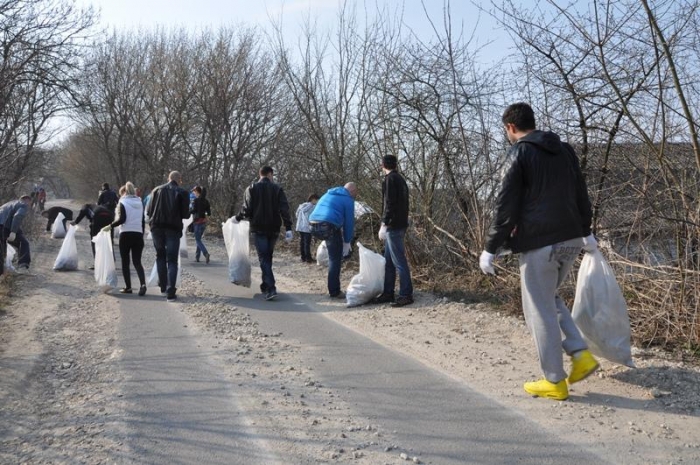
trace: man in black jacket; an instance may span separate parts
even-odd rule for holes
[[[52,226],[54,223],[59,213],[64,214],[63,225],[67,231],[66,225],[67,221],[73,220],[73,214],[72,210],[64,207],[59,206],[55,206],[41,212],[42,217],[47,218],[47,222],[46,229],[47,232],[51,231]]]
[[[527,103],[516,103],[505,109],[502,119],[509,141],[513,144],[508,153],[500,191],[497,197],[495,213],[485,247],[480,258],[480,267],[484,273],[495,274],[493,263],[496,252],[501,246],[508,245],[514,253],[519,253],[522,298],[525,320],[534,338],[544,376],[543,380],[525,383],[524,388],[531,395],[561,400],[568,398],[568,384],[580,381],[595,371],[599,365],[590,353],[565,304],[556,291],[568,274],[582,248],[588,252],[595,251],[597,244],[591,232],[592,211],[586,187],[575,152],[569,144],[563,143],[555,133],[536,130],[534,112]],[[562,348],[572,359],[572,369],[568,376],[564,370],[562,358]],[[562,342],[561,333],[566,337]]]
[[[259,171],[260,179],[247,188],[245,192],[244,204],[239,214],[235,216],[233,221],[237,223],[243,219],[248,219],[250,223],[250,230],[254,233],[256,249],[262,273],[262,282],[260,289],[265,295],[266,300],[274,300],[277,296],[274,275],[272,269],[272,261],[275,245],[279,235],[280,229],[283,223],[286,231],[284,239],[288,242],[292,240],[292,222],[290,214],[288,201],[282,188],[277,184],[273,182],[273,168],[264,165]]]
[[[409,268],[405,252],[405,236],[408,225],[409,201],[409,194],[408,187],[404,178],[397,170],[397,156],[389,155],[382,158],[382,169],[385,175],[382,187],[383,207],[382,222],[378,236],[380,240],[385,241],[385,271],[384,286],[382,294],[373,300],[376,304],[390,302],[393,307],[401,307],[413,303],[413,287]],[[395,300],[394,293],[397,271],[400,281],[399,295]]]
[[[105,207],[110,210],[115,211],[116,207],[119,200],[117,193],[110,189],[109,183],[105,183],[102,185],[102,189],[99,194],[97,204]]]
[[[168,302],[174,302],[176,298],[176,287],[180,241],[183,230],[183,219],[189,218],[189,194],[183,189],[179,187],[182,178],[180,172],[172,171],[167,178],[169,182],[154,189],[146,209],[156,254],[156,263],[161,293],[165,293]]]

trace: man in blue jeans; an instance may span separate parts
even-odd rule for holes
[[[382,157],[382,169],[385,175],[382,185],[383,208],[382,223],[378,236],[380,240],[385,241],[385,276],[383,293],[374,299],[374,303],[390,303],[395,307],[401,307],[413,303],[413,289],[409,266],[406,258],[404,241],[408,223],[409,201],[409,191],[405,180],[397,170],[397,157],[390,155]],[[394,291],[397,273],[400,281],[399,296],[395,298]]]
[[[168,302],[174,302],[176,298],[176,288],[180,240],[183,228],[182,220],[189,217],[189,194],[183,189],[179,187],[182,179],[181,174],[175,170],[169,174],[168,183],[154,188],[147,206],[147,214],[156,253],[156,264],[161,293],[165,293]]]
[[[24,235],[21,227],[23,220],[29,211],[32,200],[30,195],[25,195],[18,200],[10,201],[0,207],[0,276],[4,273],[5,256],[7,256],[7,245],[8,243],[19,249],[18,254],[18,271],[23,272],[27,271],[31,262],[29,242]]]
[[[273,168],[269,166],[263,166],[259,171],[260,179],[247,188],[245,192],[244,203],[240,213],[233,218],[234,224],[246,218],[250,221],[250,230],[254,234],[255,244],[262,275],[262,282],[260,288],[265,295],[265,300],[274,300],[277,296],[276,284],[272,268],[272,264],[274,249],[283,222],[285,229],[285,241],[290,242],[293,238],[291,217],[287,197],[281,186],[273,182]]]
[[[354,202],[357,195],[357,188],[354,182],[350,182],[341,187],[335,187],[328,190],[319,200],[309,219],[313,236],[321,240],[325,240],[329,255],[328,288],[330,298],[345,299],[345,295],[340,289],[340,275],[342,258],[348,256],[351,251],[351,243],[354,233]]]

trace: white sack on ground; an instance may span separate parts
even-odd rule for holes
[[[358,242],[359,256],[360,262],[359,269],[359,273],[352,278],[348,286],[346,293],[346,301],[349,308],[367,303],[377,296],[383,291],[385,268],[385,258],[379,254],[368,249]]]
[[[193,222],[193,215],[190,215],[190,217],[182,220],[183,225],[182,234],[180,241],[180,247],[179,251],[180,257],[184,258],[188,258],[187,239],[187,229],[189,225]]]
[[[69,225],[68,230],[64,239],[60,250],[54,264],[53,269],[59,271],[73,271],[78,269],[78,254],[75,236],[78,226]]]
[[[59,212],[51,228],[51,238],[64,238],[66,234],[66,230],[64,226],[63,221],[65,219],[65,215],[63,213]]]
[[[5,260],[5,271],[13,272],[16,271],[12,263],[16,253],[15,249],[11,246],[12,245],[7,244],[7,248]]]
[[[248,221],[243,221],[235,224],[230,217],[223,225],[222,229],[227,252],[229,259],[229,281],[235,284],[250,287],[252,282],[251,273],[251,263],[249,255],[250,243],[249,235],[250,231],[250,225]]]
[[[586,253],[582,260],[578,275],[576,291],[572,314],[574,321],[580,330],[592,353],[618,364],[635,367],[631,356],[631,332],[626,302],[611,268],[599,250],[592,253]]]
[[[320,266],[329,267],[329,258],[327,246],[325,241],[322,241],[318,246],[316,255],[317,259],[317,264]]]
[[[105,292],[117,286],[117,277],[112,246],[112,241],[110,232],[100,231],[92,240],[95,244],[95,265],[94,274],[96,282],[100,285]]]

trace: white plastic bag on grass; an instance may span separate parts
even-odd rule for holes
[[[95,279],[99,286],[106,292],[117,286],[117,277],[112,247],[112,240],[109,232],[101,231],[91,240],[95,243],[95,266],[94,273]]]
[[[611,268],[599,250],[584,254],[578,274],[576,291],[572,314],[574,321],[588,344],[590,351],[596,355],[618,364],[635,367],[632,359],[630,342],[631,332],[626,303]]]
[[[317,264],[320,266],[329,267],[329,258],[327,246],[325,241],[323,241],[318,245],[316,256],[317,260]]]
[[[243,221],[235,224],[230,217],[223,225],[222,229],[229,261],[228,269],[230,282],[247,287],[251,287],[251,263],[249,255],[249,241],[250,225],[248,221]]]
[[[51,238],[64,238],[66,235],[66,230],[63,221],[65,219],[65,215],[63,213],[59,212],[51,228]]]
[[[53,269],[60,271],[73,271],[78,269],[78,254],[75,236],[78,226],[69,225],[68,230],[64,239],[60,250],[54,264]]]
[[[379,254],[368,249],[358,242],[359,256],[360,262],[359,269],[359,273],[352,278],[348,286],[346,293],[346,300],[348,308],[364,304],[370,301],[377,296],[383,291],[385,268],[385,258]]]
[[[190,217],[182,220],[183,225],[182,234],[180,241],[180,247],[179,251],[180,257],[184,258],[188,258],[187,239],[187,229],[189,225],[193,222],[193,215],[190,215]]]
[[[15,250],[11,245],[7,244],[7,248],[5,260],[5,271],[13,272],[16,271],[13,265],[13,260],[16,254]]]

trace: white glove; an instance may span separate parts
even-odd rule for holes
[[[383,222],[378,233],[378,237],[381,241],[385,241],[386,240],[387,232],[387,227]]]
[[[237,216],[233,216],[231,219],[232,223],[235,224],[239,224],[239,220],[235,217]]]
[[[286,242],[290,242],[293,238],[293,233],[291,230],[287,230],[285,234],[285,240]]]
[[[583,239],[583,250],[588,253],[596,252],[598,244],[593,234],[592,234],[584,238]]]
[[[345,257],[349,256],[351,252],[351,244],[349,243],[344,243],[343,245],[343,249],[342,256]]]
[[[483,251],[480,256],[479,263],[481,269],[484,274],[491,274],[495,275],[495,270],[493,264],[495,255],[490,253],[486,251]]]
[[[16,233],[11,231],[7,238],[8,243],[9,242],[13,242],[14,241],[16,237]]]

